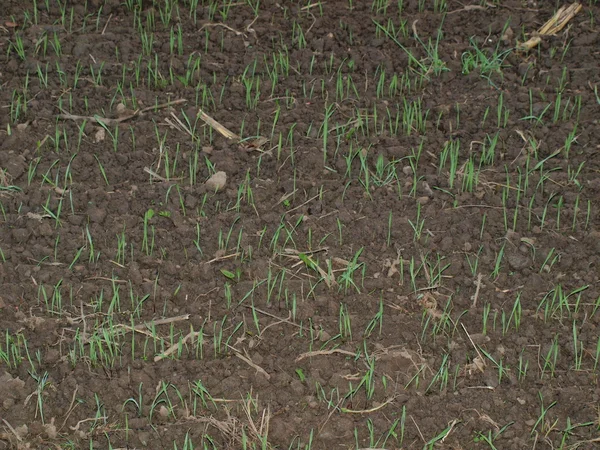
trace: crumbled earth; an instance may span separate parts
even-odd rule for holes
[[[529,52],[517,47],[555,13],[548,2],[341,1],[309,2],[262,1],[201,3],[104,0],[81,2],[27,2],[3,1],[0,31],[0,448],[303,448],[592,449],[600,443],[599,374],[600,135],[599,6],[592,0],[560,31]]]

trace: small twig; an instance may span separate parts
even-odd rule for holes
[[[328,287],[330,287],[337,284],[334,276],[328,273],[319,266],[311,257],[306,254],[299,253],[295,255],[288,254],[284,254],[284,256],[294,258],[298,258],[300,261],[293,266],[294,267],[297,265],[304,265],[319,273],[319,274]]]
[[[340,410],[345,413],[358,414],[366,414],[371,413],[383,408],[392,402],[396,397],[395,396],[390,398],[383,403],[375,407],[364,410],[355,410],[344,408]]]
[[[447,432],[444,437],[439,441],[442,443],[443,443],[453,430],[456,425],[456,424],[460,423],[460,420],[456,419],[453,420],[453,421],[449,423],[449,428]]]
[[[179,124],[173,122],[168,118],[166,118],[164,119],[167,124],[173,128],[177,129],[179,131],[186,131],[182,129]]]
[[[305,328],[302,326],[297,324],[290,320],[283,319],[275,315],[255,307],[248,305],[244,305],[246,308],[251,309],[266,316],[277,319],[281,322],[284,322],[297,327],[303,330]]]
[[[302,11],[307,11],[313,8],[314,7],[323,7],[321,6],[327,3],[325,2],[314,2],[316,3],[311,3],[299,9]]]
[[[136,331],[144,328],[148,328],[152,325],[161,325],[168,324],[179,321],[189,320],[190,314],[183,314],[185,315],[176,316],[168,318],[159,319],[149,322],[142,324],[137,325],[133,327]]]
[[[127,267],[113,260],[109,260],[109,262],[121,268],[124,268]]]
[[[143,167],[144,172],[145,172],[149,174],[153,177],[163,182],[167,182],[181,180],[184,178],[170,178],[168,179],[163,177],[159,175],[148,167]]]
[[[427,265],[426,264],[425,258],[422,252],[419,253],[419,254],[422,264],[423,269],[424,267],[424,274],[426,278],[427,282],[430,287],[431,284],[431,280],[429,272],[426,269]]]
[[[22,440],[22,439],[16,431],[10,424],[10,423],[3,418],[2,420],[4,423],[8,428],[14,435],[20,443]]]
[[[199,32],[208,27],[221,27],[231,31],[238,36],[243,36],[247,38],[247,36],[242,32],[236,30],[224,24],[220,23],[208,23],[210,24],[205,24],[197,31]],[[249,26],[252,25],[253,21]]]
[[[481,361],[485,363],[485,358],[484,360],[483,356],[477,347],[474,343],[466,328],[462,322],[461,325],[470,342],[481,360]]]
[[[440,288],[440,285],[438,284],[430,286],[427,287],[421,288],[415,290],[414,293],[425,291],[431,291]]]
[[[412,415],[410,415],[410,417],[414,424],[417,430],[419,435],[425,444],[427,442],[424,437],[418,425]]]
[[[483,204],[468,204],[464,205],[452,206],[452,209],[467,208],[480,208],[499,209],[503,209],[503,207]]]
[[[57,116],[57,118],[68,120],[85,120],[94,123],[101,123],[105,125],[117,125],[120,123],[152,110],[156,110],[187,102],[186,98],[171,101],[137,110],[130,114],[115,118],[105,118],[97,115],[91,116],[85,116],[70,114],[61,109],[62,113]]]
[[[143,114],[149,111],[154,110],[162,109],[175,105],[183,103],[185,103],[188,101],[185,99],[178,99],[176,100],[170,101],[156,105],[146,107],[140,110],[140,113]]]
[[[130,119],[138,115],[140,113],[136,110],[134,113],[114,119],[112,118],[105,118],[98,116],[86,116],[76,115],[64,112],[64,113],[58,115],[57,118],[61,119],[78,121],[76,120],[84,120],[88,121],[92,123],[101,123],[105,125],[117,125],[122,122]]]
[[[178,321],[189,320],[190,314],[186,314],[184,315],[176,316],[171,318],[159,319],[153,321],[140,324],[133,326],[122,324],[118,324],[113,326],[111,330],[113,335],[117,330],[122,329],[126,332],[136,332],[140,333],[145,334],[152,337],[153,335],[146,330],[154,328],[156,326],[173,323]],[[83,344],[89,343],[89,338],[82,340]],[[85,326],[85,320],[84,323]]]
[[[242,139],[239,136],[232,132],[222,125],[217,121],[210,116],[209,116],[200,109],[198,114],[199,118],[212,128],[219,132],[221,134],[228,139],[233,139],[238,140]]]
[[[308,11],[308,14],[312,17],[313,21],[309,27],[304,35],[306,37],[310,32],[314,26],[317,20],[316,19],[316,18],[312,12]]]
[[[338,404],[333,408],[331,410],[326,419],[319,427],[317,434],[318,437],[322,431],[327,423],[335,412],[337,411],[341,411],[340,406],[345,399],[346,398],[341,398],[338,402]]]
[[[219,256],[212,259],[204,263],[209,264],[219,261],[232,258],[239,256],[239,253],[234,253],[229,255]]]
[[[256,31],[252,28],[251,28],[253,24],[257,21],[258,17],[257,15],[246,27],[246,31],[250,33],[252,33],[256,35]]]
[[[174,112],[171,112],[171,116],[174,118],[177,123],[178,126],[184,131],[188,134],[194,139],[194,135],[190,129],[180,120]],[[176,125],[171,123],[171,125],[175,127]],[[168,123],[170,123],[167,118]]]
[[[475,293],[472,298],[473,299],[472,306],[474,308],[476,307],[480,290],[481,287],[482,275],[481,273],[478,273],[477,280],[476,289]]]
[[[64,427],[68,419],[73,411],[77,405],[76,403],[75,405],[76,395],[78,391],[78,386],[77,384],[73,393],[71,402],[61,426],[58,430],[60,432]]]
[[[289,198],[293,196],[297,191],[297,189],[295,189],[291,192],[283,195],[282,196],[279,200],[272,208],[273,209],[278,206],[284,202]]]
[[[467,5],[462,8],[448,12],[448,15],[464,11],[477,10],[486,10],[489,8],[484,6],[478,5]]]
[[[105,277],[96,276],[94,277],[89,277],[85,279],[86,281],[91,280],[100,280],[107,281],[119,284],[126,284],[129,282],[126,280],[122,280]]]
[[[101,33],[101,35],[104,35],[107,28],[112,17],[112,13],[111,13],[108,18],[106,23]]]
[[[201,333],[201,331],[195,332],[192,331],[186,335],[181,341],[174,344],[161,354],[156,356],[154,359],[154,362],[157,362],[165,358],[176,351],[180,345],[184,345],[188,340],[195,338]]]
[[[352,352],[340,349],[331,349],[333,350],[328,350],[312,351],[304,353],[298,356],[295,360],[297,362],[308,357],[324,355],[341,354],[355,357],[357,352]]]
[[[40,149],[50,137],[49,133],[48,135],[47,133],[46,135],[37,145],[37,149]]]
[[[281,319],[275,322],[273,322],[267,325],[263,328],[262,329],[258,335],[259,338],[263,335],[266,330],[271,327],[283,323],[287,323],[291,320],[292,314],[289,310],[287,319]]]
[[[316,195],[310,198],[303,203],[287,211],[287,213],[290,213],[304,206],[309,203],[313,200],[317,198],[323,194],[323,192],[321,193]],[[325,190],[324,192],[326,192]]]
[[[279,173],[289,159],[291,159],[296,152],[292,149],[290,149],[290,153],[285,159],[282,163],[277,170],[278,174]]]
[[[92,421],[103,420],[107,420],[108,418],[107,416],[104,416],[100,417],[92,417],[78,421],[78,422],[75,427],[68,427],[73,431],[79,431],[79,426],[80,428],[81,424]]]
[[[285,248],[283,252],[284,253],[279,253],[283,256],[294,257],[298,257],[299,254],[309,255],[313,255],[317,253],[327,252],[329,249],[329,247],[322,247],[312,250],[301,251],[291,248]],[[342,258],[337,258],[337,260],[338,260]]]
[[[417,30],[416,25],[419,20],[420,19],[415,19],[412,24],[412,30],[415,38],[418,39],[420,39],[419,38]]]
[[[86,317],[83,310],[83,301],[84,300],[80,299],[80,308],[81,320],[83,324],[83,328],[82,337],[83,341],[85,342],[89,340],[89,337],[87,331],[87,326]]]
[[[252,417],[252,410],[255,410],[255,407],[258,403],[258,395],[256,398],[248,397],[246,401],[242,404],[242,408],[247,416],[249,427],[252,433],[256,439],[262,440],[264,436],[267,436],[269,431],[269,424],[271,416],[270,407],[268,405],[266,409],[263,409],[259,426],[258,429]]]
[[[234,351],[235,356],[245,362],[253,368],[258,372],[262,373],[267,379],[270,379],[270,375],[261,367],[254,363],[250,358],[243,355],[236,349],[230,345],[226,345]]]

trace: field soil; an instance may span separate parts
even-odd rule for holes
[[[528,52],[517,47],[556,13],[555,2],[416,2],[353,1],[295,2],[202,2],[195,9],[186,2],[46,2],[3,1],[0,19],[0,448],[88,448],[214,448],[593,449],[600,445],[599,403],[600,95],[598,4],[591,0],[559,31]]]

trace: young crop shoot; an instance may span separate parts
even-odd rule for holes
[[[600,85],[596,76],[598,1],[564,6],[539,1],[534,15],[517,0],[472,2],[466,5],[445,0],[300,0],[293,2],[254,0],[35,0],[2,2],[0,84],[0,326],[1,448],[140,448],[161,431],[161,448],[186,449],[448,448],[592,448],[598,439],[598,412],[589,399],[600,368],[597,231],[600,227],[597,134]],[[530,24],[548,20],[535,34]]]

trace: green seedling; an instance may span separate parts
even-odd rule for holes
[[[154,217],[155,213],[154,209],[150,209],[145,212],[143,219],[143,228],[142,251],[148,255],[152,254],[154,246],[154,225],[150,224],[151,219]],[[149,233],[150,230],[151,236]]]

